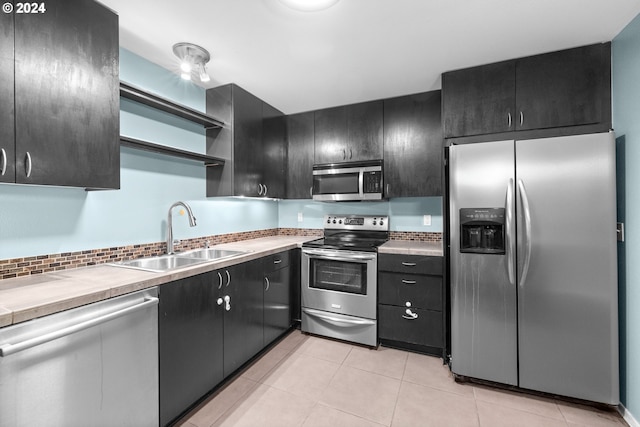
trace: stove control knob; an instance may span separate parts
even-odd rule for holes
[[[379,226],[383,226],[384,224],[385,223],[381,220],[379,224],[381,225]]]
[[[339,224],[342,224],[344,222],[341,220],[339,220]]]
[[[377,222],[375,218],[373,221],[373,224],[374,226],[377,225]]]
[[[336,224],[336,219],[333,219],[333,224]]]
[[[331,219],[329,217],[327,220],[328,225],[329,224],[331,223]]]

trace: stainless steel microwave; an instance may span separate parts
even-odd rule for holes
[[[341,163],[331,164],[318,164],[313,166],[313,176],[312,199],[322,201],[345,201],[378,200],[383,199],[383,160]]]

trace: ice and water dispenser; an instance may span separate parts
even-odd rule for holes
[[[496,254],[505,254],[505,208],[463,208],[459,210],[461,231],[460,232],[461,239],[460,246],[460,252],[467,253]]]

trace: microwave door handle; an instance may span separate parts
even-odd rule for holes
[[[362,199],[364,196],[364,170],[360,168],[358,182],[359,191],[359,195]]]

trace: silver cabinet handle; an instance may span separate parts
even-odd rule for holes
[[[523,124],[523,113],[521,110],[520,115],[520,126],[524,125]]]
[[[1,149],[2,161],[2,165],[0,169],[0,175],[4,176],[6,171],[7,165],[7,157],[5,149],[3,149],[5,148]]]
[[[279,264],[283,261],[280,259],[276,259],[278,260],[274,260],[274,264]]]
[[[264,189],[263,196],[267,196],[268,190],[268,188],[266,184],[262,186],[265,188]]]
[[[389,184],[386,184],[386,190],[387,196],[388,196],[390,188]]]
[[[29,178],[31,174],[32,168],[32,161],[30,153],[27,150],[26,154],[25,165],[25,169],[26,177]]]
[[[407,284],[408,284],[412,285],[418,283],[414,280],[408,280],[402,279],[402,283]]]
[[[222,288],[223,282],[222,276],[220,272],[217,272],[217,273],[219,280],[218,290],[220,290]]]
[[[351,147],[349,151],[350,152],[349,157],[349,159],[352,159],[353,153]]]
[[[310,187],[309,193],[311,198],[312,196],[313,198],[313,187]]]
[[[269,277],[266,277],[264,278],[266,286],[265,291],[268,291],[270,286],[270,282],[268,278]]]
[[[217,300],[217,305],[222,305],[224,301],[223,298],[219,297]]]
[[[531,236],[531,227],[532,229],[530,208],[527,194],[523,180],[518,180],[518,186],[522,203],[524,220],[524,240],[526,249],[524,263],[519,283],[521,287],[524,286],[530,264],[532,247]]]
[[[403,267],[404,266],[411,267],[415,267],[417,264],[416,263],[402,262]]]
[[[225,295],[224,298],[225,305],[225,309],[226,311],[230,311],[231,307],[230,302],[230,297],[229,295]]]
[[[259,195],[262,195],[263,193],[263,187],[261,183],[259,183]]]
[[[405,319],[410,320],[414,320],[418,318],[418,314],[413,312],[412,311],[409,307],[405,310],[405,314],[402,317]]]
[[[343,160],[347,159],[346,158],[346,149],[343,149]]]
[[[225,270],[226,276],[227,276],[227,280],[226,287],[228,287],[229,286],[231,281],[230,274],[228,270]]]
[[[512,117],[510,111],[508,114],[508,128],[511,128],[512,124]]]
[[[145,297],[142,303],[135,305],[98,317],[67,327],[20,342],[16,344],[6,344],[0,347],[0,357],[8,356],[63,337],[115,319],[145,308],[159,304],[159,299],[155,297]]]

